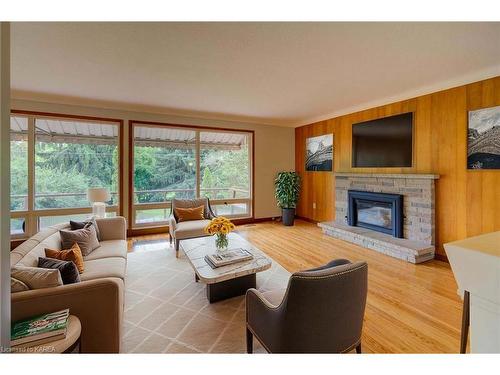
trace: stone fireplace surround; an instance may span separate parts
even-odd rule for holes
[[[387,174],[365,173],[340,173],[335,173],[335,201],[336,219],[332,222],[318,223],[325,234],[363,246],[394,257],[414,263],[419,263],[434,258],[435,248],[435,181],[440,176],[432,174]],[[348,190],[353,190],[399,194],[403,195],[403,212],[404,218],[403,239],[386,234],[359,227],[352,227],[347,224],[348,204]]]

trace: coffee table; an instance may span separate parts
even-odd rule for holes
[[[228,235],[229,243],[229,249],[242,248],[247,250],[253,255],[253,259],[213,269],[205,260],[205,256],[216,252],[215,241],[214,236],[183,240],[180,244],[180,248],[182,249],[195,272],[195,280],[207,284],[207,297],[210,303],[245,294],[248,289],[256,287],[256,273],[269,269],[273,262],[261,251],[236,233],[231,233]]]

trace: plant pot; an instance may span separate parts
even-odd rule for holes
[[[282,221],[285,226],[293,226],[294,224],[295,212],[295,208],[282,208]]]

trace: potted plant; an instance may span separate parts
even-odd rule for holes
[[[300,188],[300,176],[295,172],[279,172],[275,180],[275,195],[278,205],[282,210],[282,221],[285,226],[292,226],[294,223],[295,211],[296,205],[298,201]]]

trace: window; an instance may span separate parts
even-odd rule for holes
[[[134,205],[136,209],[134,222],[138,224],[165,223],[169,215],[167,204],[172,198],[194,198],[196,194],[196,166],[195,155],[196,151],[195,132],[190,130],[186,130],[146,126],[134,126],[134,177]]]
[[[86,194],[89,187],[106,187],[112,195],[105,210],[108,216],[118,215],[124,198],[120,196],[122,176],[120,172],[122,121],[74,116],[14,112],[11,117],[11,238],[26,238],[49,226],[74,219],[79,220],[90,217],[92,210]],[[252,170],[253,132],[160,124],[154,124],[130,121],[129,153],[130,161],[129,177],[131,189],[126,197],[130,209],[128,220],[134,229],[167,225],[171,210],[171,200],[175,198],[187,199],[199,197],[209,197],[214,213],[232,218],[246,218],[252,216]]]
[[[89,212],[84,214],[70,214],[55,216],[40,216],[38,222],[39,220],[39,229],[41,230],[54,225],[66,222],[70,220],[77,221],[83,221],[89,218]],[[106,217],[112,217],[116,216],[116,212],[106,212]]]
[[[13,115],[11,119],[11,231],[12,237],[27,237],[48,226],[75,218],[87,218],[92,211],[86,195],[88,187],[107,187],[111,194],[111,199],[107,204],[108,214],[115,215],[119,208],[119,136],[121,129],[119,122],[30,115]]]
[[[132,123],[133,145],[133,199],[132,212],[134,227],[141,227],[165,225],[170,214],[170,201],[174,198],[208,197],[216,214],[235,218],[251,216],[251,152],[252,132],[212,131],[170,126]]]
[[[11,218],[10,223],[10,232],[11,236],[16,237],[22,237],[25,233],[25,219],[23,218]]]
[[[10,229],[11,236],[14,238],[20,238],[25,237],[26,213],[29,207],[28,188],[28,118],[20,116],[11,117],[10,126],[11,169],[10,182],[11,180],[10,193],[10,208],[11,212]]]
[[[166,223],[170,214],[170,209],[166,207],[165,208],[149,209],[136,209],[135,214],[135,220],[136,224],[140,224],[161,223]]]
[[[249,209],[248,200],[250,196],[250,184],[249,139],[248,134],[240,133],[212,132],[200,132],[200,195],[211,199],[213,209],[217,215],[230,216],[249,216]]]
[[[118,126],[116,125],[43,118],[35,120],[35,209],[91,207],[86,195],[88,187],[104,187],[109,189],[112,198],[108,205],[118,205]]]
[[[11,132],[11,140],[10,142],[11,152],[11,211],[25,211],[28,207],[28,118],[16,116],[11,118],[10,126]]]

